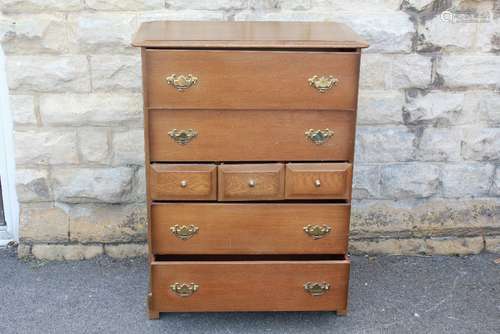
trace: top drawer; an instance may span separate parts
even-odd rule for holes
[[[212,51],[146,50],[145,79],[148,108],[182,109],[333,109],[352,110],[356,108],[359,62],[359,52],[297,52],[279,51],[273,52],[265,51]]]

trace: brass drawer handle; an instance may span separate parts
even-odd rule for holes
[[[170,227],[170,231],[178,238],[182,240],[187,240],[194,236],[194,235],[198,233],[199,229],[197,226],[192,224],[187,226],[188,225],[183,225],[181,226],[177,224],[174,224],[176,225]]]
[[[318,130],[310,129],[306,131],[305,130],[305,135],[309,140],[318,145],[320,145],[324,143],[330,139],[334,134],[334,131],[329,129],[330,128],[327,128],[323,130]]]
[[[175,282],[174,284],[170,285],[170,289],[177,295],[181,297],[188,297],[192,295],[199,289],[199,285],[195,283],[181,283]]]
[[[313,296],[320,296],[324,294],[330,290],[330,284],[326,282],[308,282],[304,284],[304,288],[306,292]]]
[[[179,144],[184,145],[188,143],[192,140],[198,135],[197,131],[193,129],[189,129],[183,130],[172,129],[172,130],[168,132],[168,134],[175,142]]]
[[[323,93],[335,86],[336,86],[339,80],[331,75],[326,76],[322,76],[314,75],[314,76],[308,79],[309,85],[316,89],[321,93]]]
[[[315,240],[320,239],[326,236],[331,231],[331,227],[325,224],[323,225],[311,224],[309,224],[303,228],[304,232],[314,239]]]
[[[176,75],[178,74],[172,74],[166,78],[166,82],[170,85],[174,86],[176,90],[181,92],[195,85],[198,81],[198,77],[195,76],[191,74],[183,75],[185,74]]]

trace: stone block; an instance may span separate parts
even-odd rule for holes
[[[478,197],[487,196],[492,185],[492,179],[494,171],[494,166],[487,164],[473,163],[447,164],[442,167],[442,179],[441,179],[444,197],[455,198],[467,196]]]
[[[42,260],[57,261],[61,261],[65,260],[67,261],[82,260],[91,259],[103,254],[103,245],[73,245],[51,244],[36,244],[32,246],[32,253],[35,258]]]
[[[500,160],[500,128],[474,128],[470,129],[464,130],[464,135],[462,143],[462,157],[466,160],[475,160],[479,161],[486,160]]]
[[[461,128],[438,128],[428,127],[430,128],[425,128],[420,139],[416,152],[416,159],[422,161],[461,161],[461,141],[463,134]]]
[[[109,147],[109,130],[105,128],[99,128],[96,127],[92,128],[78,128],[78,141],[80,149],[80,153],[83,161],[87,162],[96,163],[106,164],[109,160],[109,156],[110,152]]]
[[[41,164],[45,165],[50,164],[73,164],[78,163],[78,159],[76,131],[72,129],[46,129],[41,130],[17,131],[14,133],[15,145],[15,152],[16,162],[18,165],[29,164]]]
[[[485,236],[485,249],[488,253],[489,252],[497,254],[500,254],[500,236]]]
[[[141,58],[138,56],[116,55],[96,55],[91,57],[92,81],[92,87],[94,91],[105,92],[140,92],[142,88],[141,71]]]
[[[24,242],[68,242],[69,224],[68,216],[63,208],[54,206],[51,204],[22,204],[20,210],[20,222],[19,231],[20,239]]]
[[[122,125],[142,127],[143,122],[142,107],[142,98],[140,94],[130,94],[101,93],[97,94],[58,94],[42,95],[40,98],[40,112],[43,125],[57,126],[62,125],[69,125],[76,126],[81,125],[88,126],[94,125],[99,126],[103,125],[116,126]]]
[[[40,168],[35,169],[17,168],[16,171],[16,187],[17,197],[20,202],[44,202],[53,200],[52,193],[49,187],[48,170]]]
[[[133,169],[125,167],[107,168],[58,167],[60,168],[54,168],[52,172],[53,186],[52,186],[56,200],[69,203],[120,203],[126,201],[127,197],[132,189]]]
[[[381,90],[388,89],[386,83],[391,82],[391,60],[389,56],[380,54],[369,54],[365,54],[361,57],[360,72],[360,86],[361,90],[366,89]]]
[[[206,21],[220,21],[225,19],[225,13],[222,11],[196,10],[160,10],[156,11],[150,11],[142,12],[138,13],[138,23],[157,21],[171,20],[184,21],[197,21],[201,20]]]
[[[75,92],[88,92],[90,89],[90,82],[87,57],[82,55],[67,55],[61,56],[41,55],[35,56],[13,56],[7,57],[7,71],[8,85],[12,92],[58,92],[62,93]]]
[[[34,13],[46,11],[46,12],[63,11],[76,11],[82,9],[82,4],[81,0],[63,0],[65,1],[57,0],[3,0],[0,4],[0,10],[5,13]]]
[[[146,257],[147,253],[147,244],[118,244],[116,245],[104,245],[105,254],[113,258],[121,259],[125,258],[140,257]]]
[[[192,10],[211,10],[215,11],[236,10],[244,9],[247,5],[248,1],[244,0],[220,0],[216,1],[196,0],[185,1],[183,0],[166,0],[165,3],[166,8],[173,10],[183,10],[187,9]]]
[[[359,165],[359,164],[354,167],[353,190],[353,197],[357,199],[372,198],[378,198],[380,195],[380,165]]]
[[[165,5],[163,0],[86,0],[85,3],[86,7],[92,10],[101,11],[129,11],[148,10],[163,9]]]
[[[493,181],[493,185],[490,192],[492,196],[496,196],[500,197],[500,166],[498,165],[497,164]]]
[[[10,95],[10,110],[12,114],[15,125],[36,125],[37,121],[35,113],[34,97],[30,95]]]
[[[410,55],[394,55],[392,59],[391,80],[387,85],[390,89],[420,88],[427,88],[431,83],[431,77],[432,67],[431,58],[428,56],[424,56],[416,54],[412,54]]]
[[[434,195],[438,192],[440,177],[440,171],[438,167],[432,164],[418,163],[410,163],[408,164],[388,164],[381,167],[381,192],[383,197],[395,199],[414,198],[426,198]]]
[[[472,113],[475,113],[479,115],[481,121],[486,122],[489,126],[494,127],[500,127],[500,92],[484,91],[468,91],[465,95],[465,104],[464,108],[468,110]]]
[[[442,57],[438,63],[437,68],[437,73],[442,79],[445,86],[454,88],[457,87],[484,86],[500,87],[500,57],[493,55],[448,55]]]
[[[144,132],[141,128],[127,131],[114,132],[112,141],[113,153],[113,164],[118,165],[144,165],[145,158],[144,154],[145,150],[144,145]]]
[[[403,124],[403,114],[402,110],[404,102],[404,95],[398,91],[374,90],[375,91],[367,90],[360,90],[359,95],[357,119],[358,124],[363,125],[374,125],[397,124]]]
[[[79,204],[72,207],[69,213],[70,217],[70,235],[71,241],[83,243],[103,242],[105,243],[128,242],[143,242],[146,240],[147,228],[147,207],[145,203],[125,205],[85,205]]]
[[[445,126],[461,124],[468,124],[472,122],[474,118],[478,119],[477,113],[471,113],[464,109],[464,93],[458,92],[447,92],[433,91],[424,95],[418,92],[412,91],[407,96],[407,101],[403,109],[405,122],[412,124],[431,124],[437,126]]]
[[[408,161],[413,159],[415,150],[414,145],[415,135],[406,128],[401,127],[399,128],[365,127],[358,127],[356,142],[356,159],[359,163],[378,162],[401,162]]]

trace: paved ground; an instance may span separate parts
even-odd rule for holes
[[[146,262],[142,259],[119,261],[103,258],[90,261],[57,263],[29,262],[18,261],[12,251],[0,250],[0,334],[23,333],[177,333],[402,333],[500,333],[500,265],[493,262],[498,256],[490,254],[466,257],[352,257],[350,300],[350,314],[346,317],[338,317],[332,313],[226,313],[204,314],[163,314],[160,321],[147,321],[145,309],[146,281]]]

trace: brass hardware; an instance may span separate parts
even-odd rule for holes
[[[195,225],[192,224],[187,226],[185,225],[179,226],[181,225],[175,224],[174,226],[170,227],[171,232],[178,238],[183,240],[187,240],[194,236],[194,235],[198,233],[199,228]]]
[[[198,290],[199,286],[198,284],[192,283],[179,283],[177,282],[171,285],[170,284],[170,289],[177,295],[181,297],[188,297],[192,295]]]
[[[252,188],[256,186],[256,181],[254,180],[250,180],[248,184],[248,186]]]
[[[305,136],[310,140],[316,144],[320,145],[326,142],[327,141],[334,135],[334,131],[333,131],[328,128],[327,128],[323,130],[318,130],[310,129],[306,131],[305,132]]]
[[[315,187],[320,187],[321,186],[321,182],[318,178],[314,183]]]
[[[189,183],[185,180],[183,180],[180,182],[180,186],[183,188],[186,188],[188,184]]]
[[[181,91],[181,92],[191,87],[197,83],[199,79],[191,74],[183,75],[185,74],[176,75],[178,74],[172,74],[166,78],[166,82],[170,85],[174,86],[177,90],[177,91]]]
[[[304,288],[306,292],[313,296],[320,296],[324,294],[329,291],[330,287],[330,284],[326,282],[308,282],[304,284]]]
[[[335,86],[336,86],[339,80],[331,75],[327,76],[320,76],[314,75],[314,76],[308,79],[309,85],[316,89],[321,93],[323,93]]]
[[[303,228],[304,232],[310,236],[314,239],[320,239],[327,235],[331,230],[331,227],[325,224],[321,226],[316,224],[313,225],[309,224]]]
[[[184,145],[188,143],[198,135],[197,131],[193,129],[189,129],[183,130],[172,129],[172,130],[168,132],[168,134],[175,142],[179,144]]]

